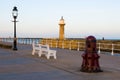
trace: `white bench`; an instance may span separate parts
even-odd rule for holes
[[[35,55],[35,53],[41,54],[41,50],[40,45],[42,44],[35,44],[33,41],[32,46],[33,50],[32,51],[32,55]]]
[[[48,59],[52,56],[53,56],[55,60],[56,58],[56,50],[51,50],[49,47],[49,45],[41,45],[41,53],[43,53],[38,56],[41,56],[42,54],[46,54],[45,55],[47,58]]]
[[[37,52],[40,58],[42,54],[43,55],[44,54],[47,58],[48,60],[51,56],[55,58],[53,59],[56,59],[56,50],[51,50],[49,47],[49,45],[35,44],[33,42],[32,46],[33,44],[33,48],[32,55],[33,55]]]

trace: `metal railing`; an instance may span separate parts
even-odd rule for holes
[[[98,43],[98,53],[101,53],[102,49],[104,52],[104,50],[109,51],[111,51],[111,55],[114,55],[115,52],[120,52],[120,44],[112,44],[102,43]]]
[[[43,38],[17,38],[17,43],[22,44],[32,44],[34,40],[35,43],[39,43],[42,39]],[[13,38],[0,38],[0,41],[3,42],[11,42],[12,43],[13,42]]]
[[[24,44],[32,44],[33,40],[35,43],[48,44],[49,44],[50,47],[57,48],[67,49],[71,50],[75,50],[79,51],[82,50],[82,52],[85,48],[85,41],[83,40],[84,41],[74,40],[60,40],[54,39],[56,40],[52,39],[48,39],[36,38],[18,38],[17,41],[17,43]],[[120,53],[120,44],[115,44],[111,43],[113,44],[109,43],[105,43],[101,42],[103,43],[97,43],[97,48],[99,55],[101,52],[102,51],[110,52],[112,56],[113,55],[116,53]],[[3,42],[13,42],[13,38],[0,38],[0,41]]]
[[[61,40],[63,41],[59,40],[49,40],[45,39],[47,40],[43,40],[39,43],[43,44],[47,44],[51,46],[49,47],[58,48],[66,49],[73,50],[78,50],[78,51],[86,49],[85,48],[85,42],[76,41],[72,40]],[[112,56],[113,55],[115,54],[113,53],[120,53],[120,44],[115,44],[111,43],[113,44],[105,43],[97,43],[97,48],[99,55],[101,52],[102,51],[110,52]]]

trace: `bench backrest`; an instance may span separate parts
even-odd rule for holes
[[[49,45],[40,45],[42,50],[49,50]]]
[[[42,51],[47,51],[51,48],[48,47],[50,46],[48,45],[36,44],[33,42],[32,45],[33,49],[42,49]]]
[[[42,47],[41,46],[41,44],[35,44],[33,41],[32,45],[33,49],[38,48]]]

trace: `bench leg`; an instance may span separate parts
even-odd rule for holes
[[[55,55],[54,58],[55,59],[57,59]]]
[[[53,58],[56,59],[56,53],[48,53],[46,56],[48,60],[50,57],[51,56],[55,57]]]
[[[33,48],[32,55],[36,54],[35,53],[35,50]]]
[[[47,59],[51,58],[50,57],[50,53],[46,54]]]
[[[47,59],[51,58],[49,57],[51,56],[47,56]]]
[[[56,59],[56,53],[54,53],[54,59]]]
[[[39,57],[41,57],[41,51],[38,52]]]

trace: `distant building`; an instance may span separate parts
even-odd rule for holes
[[[59,23],[60,28],[59,31],[59,38],[60,40],[64,40],[65,36],[64,31],[65,22],[64,21],[63,16],[62,16]]]

